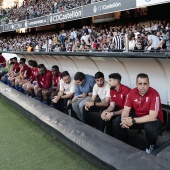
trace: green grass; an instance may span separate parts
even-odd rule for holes
[[[91,163],[86,160],[68,147],[66,145],[55,139],[35,124],[28,119],[21,113],[15,110],[15,109],[8,105],[0,98],[0,170],[95,170],[100,169]]]

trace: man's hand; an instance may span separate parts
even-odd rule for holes
[[[121,125],[122,128],[129,128],[126,123],[126,118],[122,118],[121,121],[120,125]]]
[[[106,119],[107,111],[103,111],[101,115],[101,117],[104,121]]]
[[[60,97],[58,96],[54,96],[54,98],[52,100],[53,103],[57,103],[59,101]]]
[[[87,93],[82,93],[81,97],[82,95],[82,99],[83,98],[87,97]]]
[[[133,125],[132,121],[132,117],[127,117],[126,119],[126,123],[128,127],[132,126]]]
[[[133,125],[132,120],[132,118],[130,117],[126,117],[128,118],[122,118],[120,126],[121,124],[122,128],[128,128]]]
[[[113,116],[114,116],[114,112],[107,112],[105,117],[105,121],[110,121]]]
[[[86,102],[85,105],[85,109],[88,110],[90,110],[88,109],[92,106],[94,106],[94,102],[88,101],[90,102]]]
[[[72,100],[68,100],[67,105],[67,106],[72,104],[73,103]]]

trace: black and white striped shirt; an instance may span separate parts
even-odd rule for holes
[[[115,49],[122,49],[122,41],[120,36],[118,35],[117,35],[113,37],[113,41]]]

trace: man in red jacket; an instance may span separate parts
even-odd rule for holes
[[[127,129],[132,128],[134,129],[139,128],[143,128],[145,132],[145,137],[148,145],[146,149],[146,153],[151,153],[153,150],[157,140],[157,132],[162,126],[164,121],[163,116],[160,97],[159,93],[156,90],[149,86],[149,78],[147,74],[141,73],[137,75],[136,81],[136,85],[137,87],[131,90],[128,95],[125,104],[124,108],[122,112],[121,116],[117,117],[115,122],[116,138],[125,142],[128,142],[128,133]],[[131,111],[132,108],[135,111]]]
[[[0,78],[7,73],[1,70],[1,69],[5,67],[6,67],[6,61],[1,52],[0,55]]]
[[[59,86],[61,75],[61,71],[60,73],[59,68],[57,65],[53,65],[55,66],[52,66],[51,71],[53,76],[52,81],[52,87],[50,89],[46,89],[42,91],[43,101],[43,103],[48,104],[49,104],[49,101],[51,98],[52,93],[54,96],[54,94],[57,95],[59,90]]]
[[[47,68],[43,65],[41,63],[38,67],[37,83],[34,87],[34,91],[36,95],[38,100],[40,101],[44,101],[42,99],[42,92],[43,90],[51,88],[52,84],[52,72],[46,69]]]

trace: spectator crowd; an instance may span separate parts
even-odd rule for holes
[[[154,21],[143,24],[137,23],[139,24],[130,24],[127,26],[120,25],[120,26],[109,27],[103,26],[95,27],[94,25],[88,26],[84,26],[81,29],[73,28],[70,30],[58,30],[58,33],[54,32],[50,32],[33,34],[25,34],[16,36],[0,37],[0,51],[8,51],[25,52],[23,51],[32,52],[61,52],[59,51],[66,52],[96,52],[94,51],[103,52],[119,52],[125,50],[126,47],[125,38],[127,34],[129,41],[129,51],[138,51],[142,52],[146,50],[149,51],[163,51],[167,49],[169,50],[170,44],[169,32],[170,26],[169,22],[163,21]]]
[[[92,3],[98,2],[103,0],[24,0],[22,6],[18,7],[17,5],[11,8],[1,9],[0,10],[0,18],[4,18],[2,22],[7,24],[27,19],[30,19],[40,17],[46,15],[55,13],[59,12],[64,11],[75,8]]]

